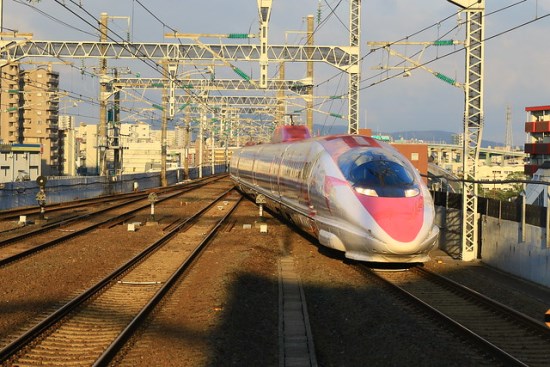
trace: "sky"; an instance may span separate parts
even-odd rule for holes
[[[359,114],[360,128],[366,127],[378,132],[441,130],[459,133],[463,131],[464,91],[434,77],[430,72],[438,72],[464,83],[465,55],[460,46],[434,47],[423,48],[417,45],[394,45],[393,49],[423,65],[404,78],[401,70],[384,68],[388,66],[403,66],[402,59],[388,55],[383,49],[373,49],[366,43],[372,41],[394,41],[422,42],[443,39],[465,40],[465,25],[457,25],[466,19],[457,6],[445,0],[363,0],[361,15],[361,85]],[[97,21],[102,11],[109,14],[110,37],[128,38],[133,42],[178,42],[163,36],[174,31],[185,33],[257,33],[259,28],[257,2],[252,0],[47,0],[29,2],[22,0],[3,0],[3,28],[32,34],[35,40],[98,41]],[[486,0],[484,112],[483,139],[504,142],[507,108],[511,113],[513,143],[521,146],[525,141],[526,106],[550,105],[549,61],[550,15],[550,0]],[[327,46],[346,46],[349,42],[349,0],[274,0],[269,27],[269,44],[305,44],[306,15],[315,15],[315,44]],[[348,123],[329,114],[347,114],[347,103],[320,98],[347,94],[347,75],[329,65],[315,62],[315,123],[323,134],[341,131]],[[72,60],[72,66],[54,64],[53,69],[60,72],[60,88],[98,100],[98,79],[89,76],[98,64],[97,59],[84,60]],[[77,115],[77,122],[97,123],[98,106],[80,101],[66,100],[61,103],[63,113]],[[109,66],[128,66],[132,74],[144,77],[158,77],[159,73],[141,61],[110,61]],[[150,104],[161,99],[158,95],[149,95],[145,98],[142,91],[134,91],[126,96],[122,104],[129,108],[142,108],[140,98]],[[305,79],[305,63],[288,63],[286,79]],[[255,79],[259,74],[258,63],[230,61]],[[229,68],[218,66],[215,73],[218,78],[238,78]],[[202,38],[203,43],[231,42],[215,38]],[[278,66],[274,63],[269,66],[269,77],[275,77]],[[257,43],[257,39],[239,41]],[[34,59],[41,63],[49,59]]]

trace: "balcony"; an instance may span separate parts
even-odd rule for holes
[[[524,152],[529,154],[536,155],[546,155],[550,154],[550,143],[526,143],[525,145]]]
[[[525,132],[530,133],[541,133],[550,132],[550,121],[538,121],[534,122],[526,122],[525,125]]]

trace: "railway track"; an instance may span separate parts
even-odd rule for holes
[[[192,262],[196,259],[240,201],[241,195],[228,195],[231,189],[218,197],[194,216],[170,226],[162,237],[149,246],[141,253],[51,315],[0,351],[0,362],[10,365],[37,365],[46,363],[52,365],[64,365],[76,362],[81,365],[105,366],[109,363],[158,303],[181,278]],[[191,224],[200,226],[203,237],[199,242],[190,243],[187,236],[181,233]]]
[[[151,192],[162,193],[180,189],[182,185],[174,185],[164,188],[158,188],[137,192],[109,195],[93,198],[84,199],[67,202],[50,204],[46,205],[45,209],[47,214],[51,213],[91,207],[103,204],[111,204],[115,201],[130,200],[133,198],[146,197]],[[0,221],[3,221],[15,219],[22,215],[29,216],[39,216],[41,209],[38,205],[31,207],[23,207],[4,210],[0,211]],[[210,176],[200,179],[195,180],[185,186],[190,186],[208,182],[212,182],[227,176],[226,173],[222,175]]]
[[[126,200],[130,198],[143,196],[148,194],[141,192],[139,193],[133,193],[113,195],[96,198],[79,200],[63,203],[50,204],[45,207],[47,213],[66,211],[72,209],[77,209],[89,207],[92,205],[107,204],[111,203],[114,201]],[[40,207],[36,206],[34,207],[27,207],[4,210],[0,212],[0,220],[4,221],[18,218],[18,217],[23,215],[28,216],[40,215]]]
[[[3,266],[58,244],[62,242],[81,235],[98,228],[110,225],[112,223],[119,223],[130,218],[133,214],[150,207],[147,194],[143,193],[127,200],[108,207],[41,226],[24,233],[15,235],[6,239],[0,240],[0,266]],[[178,196],[185,192],[199,188],[213,181],[211,180],[206,180],[195,183],[182,187],[172,187],[168,190],[160,190],[157,203],[165,201]],[[111,215],[107,215],[108,212],[127,207],[122,214]],[[104,215],[106,217],[99,220],[90,221],[90,219]]]
[[[543,323],[526,316],[475,291],[461,285],[449,279],[419,267],[414,267],[405,272],[374,272],[361,266],[360,271],[370,277],[375,277],[391,287],[415,306],[428,310],[433,316],[473,343],[477,347],[483,348],[490,356],[504,365],[515,366],[547,366],[550,359],[550,331]]]

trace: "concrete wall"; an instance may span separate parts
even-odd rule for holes
[[[461,259],[462,243],[462,219],[460,210],[436,206],[436,223],[440,229],[439,243],[438,247],[455,259]]]
[[[546,244],[546,229],[527,224],[525,230],[525,242],[522,241],[521,225],[517,222],[504,220],[483,215],[481,219],[479,231],[481,240],[480,258],[483,263],[519,277],[550,288],[550,244]],[[462,225],[461,210],[451,209],[436,205],[436,223],[440,229],[439,248],[455,259],[460,259],[462,250]]]
[[[546,241],[546,229],[530,225],[526,225],[525,234],[525,243],[521,239],[521,228],[519,223],[483,216],[482,223],[482,245],[481,259],[484,263],[504,271],[550,288],[550,248]]]

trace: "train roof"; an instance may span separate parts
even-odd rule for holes
[[[276,128],[273,134],[271,142],[276,143],[298,141],[306,139],[311,138],[310,132],[307,126],[303,125],[284,125],[276,127]]]

